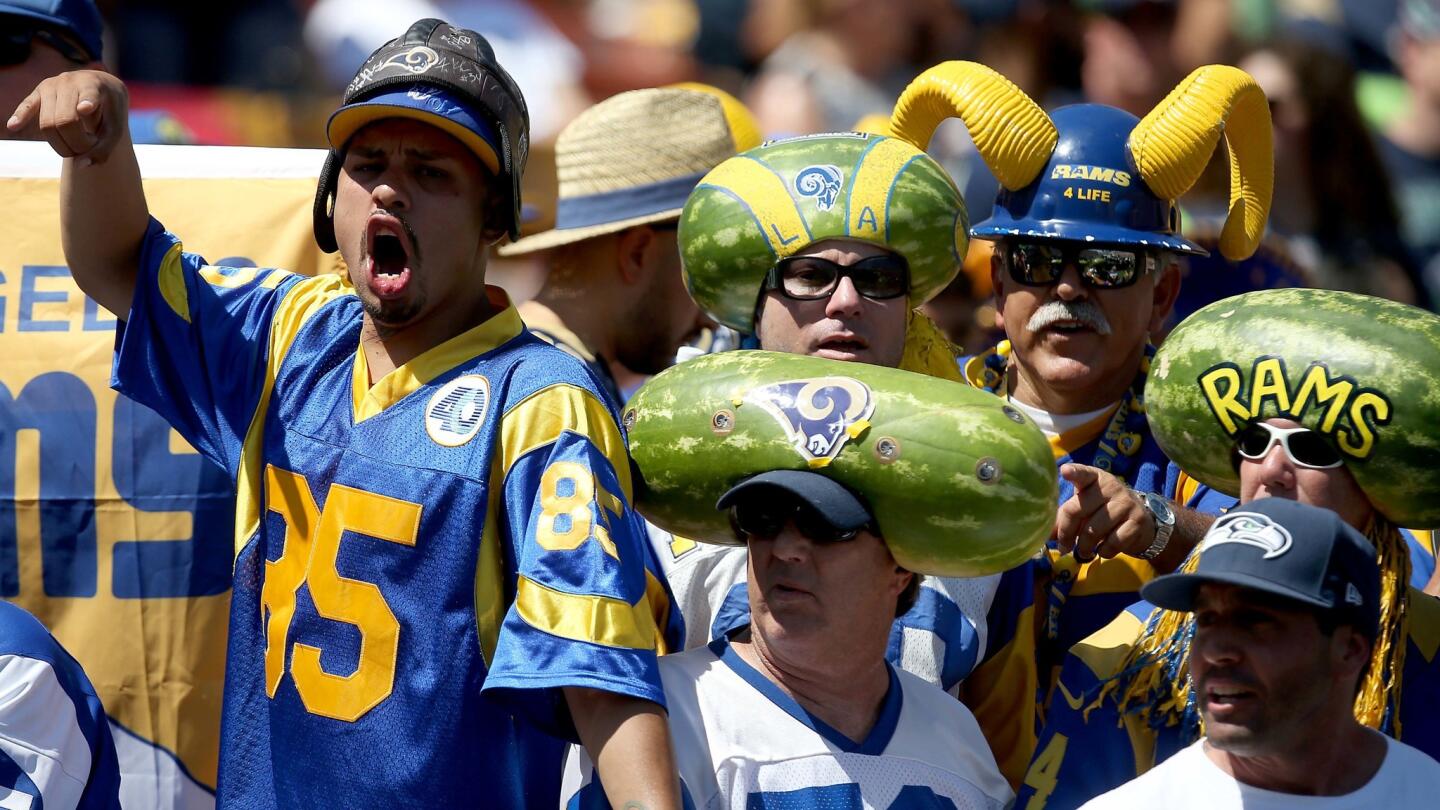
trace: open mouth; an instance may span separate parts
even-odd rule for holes
[[[369,264],[367,276],[370,289],[378,297],[384,299],[398,297],[405,292],[411,276],[412,250],[408,236],[400,222],[392,217],[378,214],[371,217],[367,224],[366,245]]]
[[[826,338],[820,341],[817,347],[820,350],[827,350],[834,353],[855,354],[868,349],[868,342],[859,336],[851,335],[841,335]]]

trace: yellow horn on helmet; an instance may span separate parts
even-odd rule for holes
[[[1005,188],[1014,191],[1029,185],[1045,166],[1058,140],[1057,130],[1046,113],[1019,88],[999,73],[981,64],[963,61],[950,61],[932,67],[913,80],[900,95],[891,117],[890,133],[924,150],[941,121],[956,116],[965,123],[980,155]]]
[[[1249,257],[1259,246],[1272,201],[1274,174],[1272,128],[1267,99],[1253,77],[1236,67],[1211,65],[1196,69],[1134,127],[1129,139],[1129,151],[1143,180],[1159,197],[1175,200],[1189,190],[1203,172],[1223,131],[1230,163],[1230,195],[1228,215],[1221,234],[1220,251],[1232,261]]]

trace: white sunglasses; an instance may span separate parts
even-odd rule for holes
[[[1318,433],[1308,428],[1279,428],[1260,421],[1246,427],[1236,438],[1236,449],[1242,457],[1252,460],[1262,460],[1276,443],[1280,444],[1290,461],[1300,467],[1312,469],[1330,469],[1342,466],[1344,461],[1337,449]]]

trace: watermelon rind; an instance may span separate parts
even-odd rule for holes
[[[964,384],[884,367],[763,351],[734,351],[700,357],[667,370],[644,385],[623,411],[632,456],[637,466],[636,507],[652,523],[679,536],[710,543],[737,544],[727,516],[714,508],[719,496],[744,478],[773,469],[813,470],[843,483],[868,501],[896,562],[912,571],[937,576],[981,576],[1010,569],[1037,553],[1053,529],[1059,488],[1049,443],[1032,420],[1000,399]],[[850,430],[831,459],[821,460],[797,447],[793,425],[797,408],[819,418],[808,424]],[[866,390],[870,410],[854,405],[854,413],[869,415],[846,424],[829,420],[837,402],[854,404]],[[805,383],[813,395],[798,394],[788,407],[773,405]]]
[[[1427,528],[1440,524],[1440,320],[1435,314],[1393,301],[1342,291],[1312,289],[1284,289],[1246,293],[1205,306],[1176,327],[1156,353],[1146,388],[1146,408],[1154,436],[1169,458],[1197,480],[1230,495],[1240,494],[1234,436],[1253,420],[1290,418],[1327,436],[1340,450],[1348,470],[1376,510],[1398,525]]]

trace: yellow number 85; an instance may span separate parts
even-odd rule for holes
[[[550,465],[542,475],[540,489],[541,515],[535,532],[537,544],[546,550],[565,551],[576,549],[593,536],[609,556],[619,559],[618,552],[609,533],[610,522],[607,512],[619,516],[624,514],[623,501],[603,488],[586,466],[573,462],[559,461]],[[592,504],[599,505],[600,526],[592,518]]]
[[[296,607],[296,595],[301,585],[307,585],[317,613],[323,618],[356,626],[361,639],[358,665],[353,673],[344,677],[326,672],[320,662],[321,648],[295,642],[290,672],[301,700],[308,712],[352,723],[387,698],[393,690],[400,631],[399,623],[376,584],[341,577],[335,567],[342,536],[347,531],[406,546],[416,545],[422,506],[333,483],[328,490],[323,512],[318,510],[306,477],[268,465],[265,476],[267,507],[284,518],[286,529],[282,555],[275,561],[266,561],[261,596],[267,643],[265,658],[267,696],[273,698],[284,675],[288,635]]]

